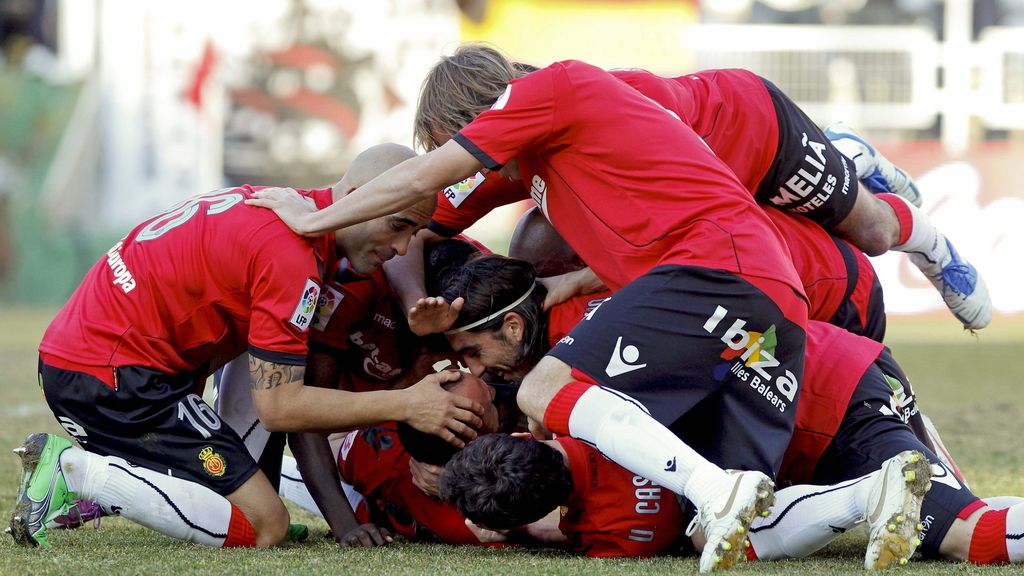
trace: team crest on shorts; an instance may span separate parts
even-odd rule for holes
[[[224,475],[226,471],[226,461],[223,456],[216,452],[212,446],[206,446],[198,453],[198,459],[203,462],[203,468],[206,473],[214,477],[220,477]]]

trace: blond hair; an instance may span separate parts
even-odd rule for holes
[[[422,85],[418,102],[414,129],[415,142],[425,150],[432,150],[440,145],[439,138],[443,140],[452,136],[470,122],[480,113],[490,108],[503,93],[512,79],[524,75],[507,57],[490,45],[479,43],[462,44],[451,56],[444,56],[429,72]]]

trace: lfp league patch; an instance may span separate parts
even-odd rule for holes
[[[324,331],[334,313],[345,296],[344,294],[328,285],[324,287],[321,297],[319,299],[312,327],[319,331]]]
[[[310,327],[318,303],[320,292],[320,287],[318,283],[311,279],[307,279],[304,289],[297,306],[291,317],[290,323],[305,332]]]
[[[465,199],[481,184],[485,181],[485,177],[481,172],[477,172],[476,174],[466,179],[448,187],[443,192],[444,195],[455,208],[458,208]]]

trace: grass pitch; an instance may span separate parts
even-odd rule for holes
[[[59,574],[271,574],[336,575],[420,574],[469,576],[479,574],[617,574],[674,575],[698,572],[695,558],[596,560],[572,557],[555,551],[493,550],[482,548],[397,543],[381,549],[341,549],[323,537],[327,524],[300,511],[293,511],[293,518],[310,524],[312,533],[310,542],[271,550],[217,550],[172,540],[118,518],[105,518],[99,531],[86,528],[53,534],[54,549],[46,551],[18,548],[8,536],[0,537],[0,575]],[[921,321],[891,321],[889,345],[914,383],[922,409],[931,416],[978,495],[1024,495],[1024,447],[1018,426],[1024,419],[1024,403],[1019,392],[1024,375],[1020,354],[1024,338],[1024,320],[996,319],[993,326],[975,336],[961,332],[953,319],[940,318]],[[28,433],[42,431],[61,433],[36,384],[36,346],[54,311],[4,308],[0,310],[0,363],[5,369],[0,391],[0,504],[4,526],[15,500],[19,470],[17,457],[5,450],[18,446]],[[864,530],[849,532],[820,554],[808,560],[745,564],[731,572],[738,574],[853,574],[862,572]],[[983,567],[934,561],[917,561],[898,571],[910,574],[1023,574],[1024,567]]]

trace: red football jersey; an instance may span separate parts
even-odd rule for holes
[[[409,330],[399,300],[381,268],[368,275],[361,275],[351,269],[346,259],[342,259],[332,275],[325,283],[310,334],[311,341],[337,350],[344,358],[346,371],[357,391],[385,388],[402,374],[403,367],[413,359],[402,352],[415,352],[414,337]]]
[[[57,366],[96,367],[89,371],[113,385],[111,367],[135,365],[170,374],[213,370],[248,349],[255,357],[281,364],[304,365],[308,330],[319,294],[323,271],[334,262],[334,235],[309,240],[293,233],[272,211],[244,204],[256,188],[245,186],[212,192],[188,200],[138,225],[94,266],[48,328],[39,347],[42,359]],[[321,209],[331,203],[331,189],[304,191]]]
[[[559,524],[560,530],[568,539],[573,552],[593,557],[652,556],[663,552],[674,543],[684,530],[682,513],[675,495],[671,491],[629,471],[608,459],[597,450],[573,438],[564,437],[557,439],[568,455],[574,486],[574,491]]]
[[[439,192],[437,206],[428,227],[437,234],[448,237],[452,237],[468,228],[494,208],[531,198],[529,192],[522,182],[507,179],[495,172],[485,174],[479,172],[472,176]]]
[[[455,507],[428,496],[413,484],[409,463],[410,457],[400,442],[395,422],[391,422],[353,432],[346,437],[338,456],[338,467],[342,479],[371,501],[376,508],[385,512],[396,532],[410,539],[421,539],[426,535],[421,532],[424,528],[441,542],[453,544],[479,544],[479,541],[465,525],[465,518]]]
[[[779,485],[805,484],[811,482],[818,460],[838,430],[849,405],[851,396],[870,366],[877,360],[884,347],[881,343],[852,333],[824,322],[810,321],[808,325],[804,377],[802,384],[794,432],[777,477]]]
[[[611,291],[604,291],[599,293],[580,295],[575,296],[566,301],[553,306],[547,313],[547,337],[549,346],[553,347],[564,337],[583,319],[585,315],[606,299],[611,296]]]
[[[673,78],[662,77],[640,69],[617,69],[608,72],[675,114],[696,133],[733,172],[751,194],[755,192],[774,161],[778,144],[778,124],[774,105],[761,78],[749,71],[740,69],[710,70]],[[518,181],[511,181],[493,173],[483,176],[479,174],[439,192],[438,205],[429,227],[437,233],[450,236],[468,227],[496,207],[529,198],[529,187]]]
[[[850,278],[845,261],[835,242],[845,242],[830,235],[821,226],[807,218],[792,215],[765,205],[764,210],[775,224],[784,237],[795,268],[800,278],[809,301],[809,318],[826,322],[831,320],[845,296]],[[851,249],[858,254],[859,250]]]
[[[556,229],[613,291],[660,264],[679,264],[726,270],[756,283],[798,322],[806,307],[784,289],[766,288],[752,277],[781,282],[802,295],[799,279],[784,252],[782,237],[732,172],[693,131],[671,113],[606,72],[581,62],[567,60],[514,80],[491,109],[482,113],[453,137],[489,169],[496,170],[514,157],[532,195]]]
[[[640,69],[620,69],[609,72],[667,109],[677,114],[732,170],[747,190],[754,193],[774,161],[778,146],[779,130],[775,107],[762,79],[750,71],[741,69],[709,70],[672,78],[665,78]]]

